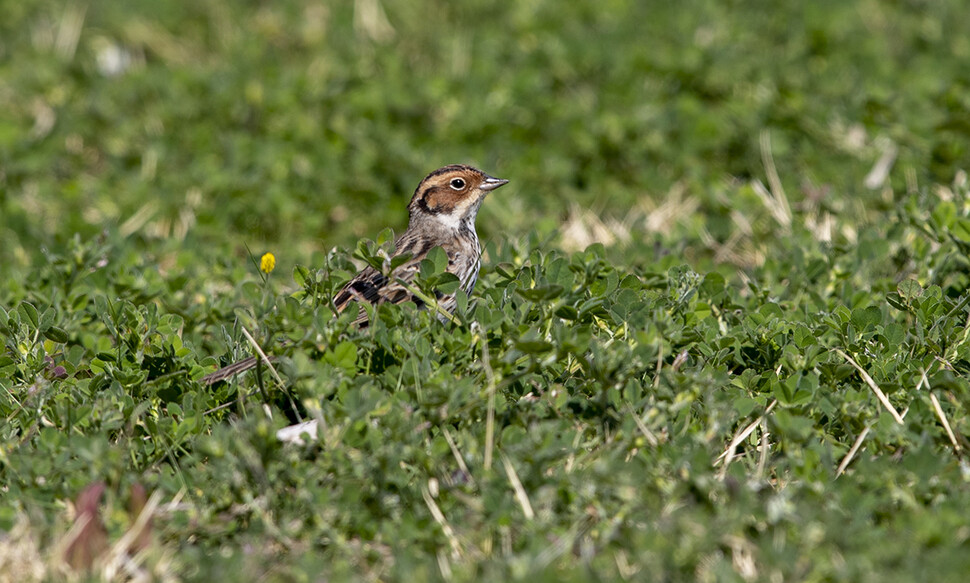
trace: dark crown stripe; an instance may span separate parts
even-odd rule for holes
[[[455,171],[462,170],[466,170],[476,172],[480,172],[472,167],[467,165],[461,164],[455,164],[442,167],[430,173],[424,180],[450,172]]]

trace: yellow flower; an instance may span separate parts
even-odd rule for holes
[[[268,274],[274,270],[276,262],[275,256],[271,253],[266,253],[261,257],[260,264],[260,270],[265,273]]]

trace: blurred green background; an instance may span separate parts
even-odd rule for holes
[[[900,190],[953,179],[957,168],[967,168],[970,115],[970,17],[963,1],[678,2],[408,2],[300,2],[150,1],[72,3],[4,0],[0,25],[0,197],[3,274],[16,273],[36,260],[43,248],[61,249],[72,236],[119,235],[166,266],[185,252],[209,262],[245,259],[246,249],[275,251],[283,266],[311,261],[312,253],[375,235],[385,226],[404,229],[406,204],[417,182],[431,169],[453,162],[469,162],[514,182],[486,203],[478,223],[484,239],[536,230],[553,244],[575,249],[595,240],[627,244],[629,262],[650,262],[659,244],[703,268],[726,261],[715,250],[739,229],[729,213],[739,210],[751,224],[752,247],[733,262],[756,265],[775,249],[770,216],[750,188],[751,179],[766,180],[764,136],[790,203],[864,222],[870,209],[888,203],[879,183],[867,189],[864,179],[884,154],[893,160],[888,180]]]
[[[733,0],[456,2],[152,0],[70,2],[0,0],[0,530],[0,581],[7,556],[24,556],[57,572],[57,550],[74,518],[69,501],[90,483],[107,482],[103,513],[112,542],[128,530],[127,486],[141,483],[165,505],[156,515],[153,573],[199,580],[272,580],[428,578],[566,580],[601,579],[881,581],[945,570],[955,582],[966,578],[970,533],[967,529],[970,348],[967,330],[970,234],[970,11],[961,0],[762,2]],[[512,183],[488,197],[477,220],[486,253],[479,285],[462,324],[445,326],[408,306],[385,306],[367,331],[332,316],[325,299],[354,273],[349,248],[389,227],[404,230],[409,196],[429,170],[454,162],[471,163]],[[287,393],[249,377],[209,388],[196,382],[205,373],[251,351],[241,325],[279,356]],[[302,448],[279,445],[273,432],[288,421],[286,395],[329,424],[319,443]],[[907,420],[894,422],[851,362],[868,371]],[[263,280],[249,257],[274,252],[278,270]],[[713,461],[749,426],[733,463]],[[4,552],[23,539],[36,554]]]

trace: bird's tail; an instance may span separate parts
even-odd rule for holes
[[[255,368],[260,361],[259,358],[254,356],[228,365],[205,376],[201,379],[201,383],[205,385],[211,385],[220,381],[226,380],[238,374],[249,370]],[[270,357],[271,360],[275,360],[275,358]]]

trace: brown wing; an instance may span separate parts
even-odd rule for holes
[[[387,277],[372,267],[367,267],[361,271],[334,296],[334,304],[340,312],[352,301],[375,303],[381,298],[381,291],[386,285],[388,281]]]
[[[397,281],[401,280],[408,282],[413,280],[419,269],[420,258],[413,258],[399,266],[388,276],[371,267],[364,268],[334,296],[334,304],[338,311],[342,311],[353,302],[379,304],[387,302],[392,303],[401,303],[414,299],[409,290]],[[361,307],[355,324],[363,327],[367,325],[367,318],[366,311]]]

